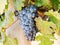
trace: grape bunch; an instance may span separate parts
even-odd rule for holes
[[[21,22],[20,23],[21,26],[24,32],[27,39],[28,40],[34,40],[34,38],[36,34],[37,31],[35,25],[34,19],[36,15],[36,9],[33,5],[29,5],[31,6],[25,7],[20,11],[18,16]]]

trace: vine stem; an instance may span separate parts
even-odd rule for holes
[[[15,11],[14,7],[14,3],[13,0],[8,0],[9,4],[8,6],[8,10],[12,11],[13,13]]]
[[[31,41],[26,40],[26,38],[22,29],[20,25],[19,24],[20,20],[18,18],[12,25],[8,27],[6,31],[7,35],[11,38],[17,38],[18,42],[18,45],[31,45]]]
[[[7,29],[17,22],[18,20],[18,19],[15,21],[10,25],[5,29]]]
[[[24,33],[19,24],[19,19],[17,18],[13,23],[6,28],[6,32],[8,36],[10,37],[17,38],[18,42],[18,45],[31,45],[31,41],[26,40],[26,36],[25,38]],[[8,0],[9,3],[8,10],[12,11],[14,14],[15,9],[14,8],[14,4],[13,0]],[[8,32],[9,33],[7,33],[7,32]]]

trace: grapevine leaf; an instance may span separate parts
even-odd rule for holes
[[[0,38],[1,36],[0,41],[1,45],[3,42],[3,45],[18,45],[17,39],[15,38],[12,39],[7,36],[5,32],[2,31],[0,32],[1,34]]]
[[[49,0],[35,0],[35,5],[39,7],[42,6],[46,7],[51,8],[51,4]]]
[[[15,19],[14,14],[14,13],[10,11],[7,11],[5,17],[5,21],[6,21],[4,26],[2,27],[6,28],[7,25],[11,25],[14,21],[14,17]]]
[[[45,15],[47,15],[51,18],[49,20],[53,22],[59,27],[60,27],[60,13],[58,13],[58,11],[49,10],[48,12],[45,12]]]
[[[6,23],[5,16],[1,15],[0,16],[1,16],[0,19],[0,27],[3,27],[5,24]],[[5,15],[5,14],[4,13],[4,15]],[[2,20],[1,21],[1,19],[2,19]]]
[[[4,37],[6,36],[4,34],[1,30],[0,33],[0,45],[3,45],[3,41],[6,39]]]
[[[7,0],[1,0],[3,1],[0,0],[0,13],[1,15],[4,11],[5,7],[6,4],[7,6]]]
[[[13,19],[14,15],[13,12],[9,11],[6,13],[9,15],[6,16],[7,20],[8,23],[11,24],[14,22],[14,17]]]
[[[37,41],[42,41],[38,44],[41,45],[52,45],[54,41],[53,42],[54,38],[54,36],[52,35],[46,35],[41,33],[40,35],[40,32],[36,34],[35,39]],[[52,38],[53,40],[51,40]]]
[[[16,38],[12,39],[7,36],[4,38],[6,38],[4,42],[2,43],[5,45],[17,45],[18,44],[16,39],[14,39]]]
[[[23,4],[24,0],[14,0],[14,5],[16,10],[21,10],[21,6],[22,8],[24,6],[24,2]]]
[[[56,24],[57,28],[56,32],[59,32],[60,31],[60,13],[58,13],[58,11],[49,10],[48,12],[45,12],[45,15],[49,16],[49,20]],[[60,34],[60,33],[59,33],[59,34]]]
[[[35,5],[38,6],[38,7],[43,5],[43,2],[40,0],[35,0]]]
[[[59,4],[60,4],[59,0],[50,0],[54,9],[56,10],[60,7]]]
[[[56,25],[52,22],[44,21],[39,17],[37,18],[35,18],[36,24],[37,27],[40,32],[46,34],[52,34],[56,28]]]

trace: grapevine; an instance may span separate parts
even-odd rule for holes
[[[60,45],[60,5],[60,0],[0,0],[0,45],[19,45],[17,44],[22,45],[28,45],[27,42],[28,44],[30,40],[30,44],[32,41],[36,41],[38,44],[39,45],[56,45]],[[13,39],[10,37],[8,37],[12,35],[9,34],[7,36],[7,32],[11,33],[10,32],[11,31],[15,32],[13,36],[13,32],[12,34]],[[22,43],[26,43],[24,44],[20,44],[19,40],[20,42],[20,38],[21,40],[22,42],[20,43],[24,42]],[[23,35],[20,37],[21,33]],[[17,29],[17,32],[16,31],[15,29]],[[58,43],[58,44],[56,44],[54,43]],[[20,22],[17,22],[18,21]],[[19,26],[16,26],[17,25]],[[9,31],[8,30],[9,28]],[[17,33],[18,32],[18,35]],[[56,41],[58,42],[55,42]]]
[[[34,40],[34,37],[36,33],[36,29],[34,23],[34,19],[36,15],[35,12],[36,14],[36,9],[32,4],[31,6],[23,8],[20,12],[19,14],[19,18],[21,22],[20,23],[20,24],[23,29],[28,40]]]

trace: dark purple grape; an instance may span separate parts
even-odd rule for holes
[[[21,22],[20,23],[21,26],[25,34],[27,40],[34,40],[34,38],[36,34],[36,30],[34,22],[34,19],[36,15],[35,12],[36,14],[36,9],[32,4],[31,6],[23,8],[20,12],[18,16]]]

